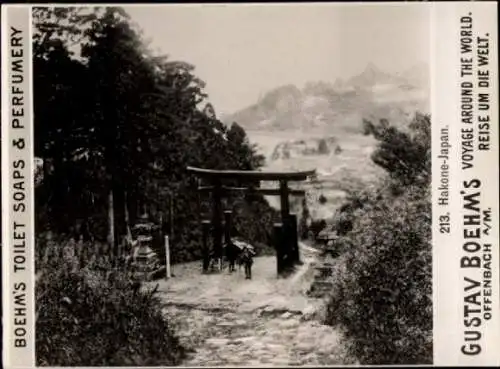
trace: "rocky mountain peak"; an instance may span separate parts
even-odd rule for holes
[[[356,132],[360,131],[361,116],[386,115],[388,111],[416,111],[428,97],[425,91],[421,92],[422,80],[426,81],[428,77],[426,65],[418,65],[400,74],[391,74],[384,71],[373,63],[368,63],[361,73],[350,78],[344,79],[339,78],[333,83],[322,81],[312,81],[305,84],[302,90],[293,84],[284,85],[273,89],[264,94],[256,103],[231,115],[228,119],[237,122],[247,129],[254,130],[294,130],[309,131],[313,129],[332,131],[336,133],[343,132]],[[392,112],[387,118],[394,118]]]

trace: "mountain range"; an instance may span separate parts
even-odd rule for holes
[[[427,64],[419,64],[401,73],[393,74],[385,72],[370,62],[361,73],[346,79],[339,78],[332,83],[323,81],[308,82],[301,89],[292,84],[280,86],[267,92],[256,103],[221,119],[228,124],[236,122],[247,130],[270,131],[321,131],[327,133],[361,133],[363,119],[377,120],[383,118],[387,119],[394,124],[405,124],[416,111],[429,112],[429,72]]]

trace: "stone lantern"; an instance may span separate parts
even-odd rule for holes
[[[132,263],[131,265],[135,276],[143,280],[150,280],[152,275],[160,268],[158,254],[152,249],[153,236],[153,232],[156,226],[151,222],[144,218],[142,218],[132,229],[133,236],[136,240],[136,244],[132,251]]]

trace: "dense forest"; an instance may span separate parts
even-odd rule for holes
[[[106,242],[115,248],[139,216],[146,213],[166,231],[173,229],[172,257],[174,262],[199,258],[200,229],[197,225],[201,216],[209,215],[208,198],[199,199],[195,190],[197,183],[185,170],[187,165],[218,169],[257,169],[263,165],[264,158],[256,153],[242,128],[234,122],[229,128],[219,120],[204,91],[204,82],[195,76],[193,65],[152,54],[124,10],[118,7],[96,8],[35,8],[33,12],[34,30],[33,47],[35,138],[35,156],[43,161],[43,167],[37,175],[36,216],[38,235],[50,229],[54,234]],[[237,193],[224,206],[235,211],[235,232],[253,242],[267,244],[273,212],[262,197],[245,198]]]

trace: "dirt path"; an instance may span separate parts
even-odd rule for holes
[[[253,280],[245,280],[243,271],[230,274],[226,271],[221,274],[201,275],[199,263],[181,265],[174,268],[175,277],[168,281],[160,281],[159,290],[165,304],[165,312],[170,318],[183,343],[193,350],[183,365],[189,366],[256,365],[334,365],[343,364],[339,340],[340,336],[334,329],[309,318],[321,301],[305,297],[305,293],[312,278],[312,271],[310,264],[314,259],[313,253],[303,250],[303,259],[305,263],[291,276],[285,279],[277,279],[276,274],[276,261],[274,257],[262,257],[254,259]]]

